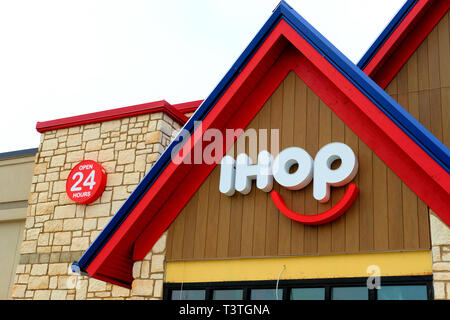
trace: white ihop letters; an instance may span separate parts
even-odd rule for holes
[[[284,150],[274,159],[268,151],[259,152],[257,164],[253,164],[250,158],[245,154],[238,154],[236,161],[230,156],[223,157],[221,164],[220,182],[219,189],[221,193],[231,196],[237,191],[243,194],[247,194],[251,191],[252,181],[256,179],[256,187],[266,192],[270,192],[273,187],[273,178],[282,186],[292,190],[298,190],[304,188],[313,180],[313,197],[320,202],[328,202],[330,195],[330,186],[342,186],[350,182],[356,175],[358,168],[358,162],[351,148],[342,143],[335,142],[321,147],[314,160],[303,148],[291,147]],[[332,163],[338,159],[342,160],[340,166],[336,169],[331,168]],[[289,169],[297,163],[298,168],[293,172]]]

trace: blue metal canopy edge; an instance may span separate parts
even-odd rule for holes
[[[278,22],[283,19],[303,37],[385,114],[413,140],[445,170],[450,173],[450,153],[448,148],[444,145],[416,120],[383,90],[346,57],[284,1],[281,1],[267,21],[217,86],[198,108],[183,128],[192,134],[194,127],[194,122],[203,120],[229,86],[244,67]],[[178,135],[161,155],[150,170],[102,231],[78,261],[72,264],[72,271],[83,274],[91,262],[139,202],[148,190],[167,166],[171,159],[171,152],[183,139],[183,135]]]

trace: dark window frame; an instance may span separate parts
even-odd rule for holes
[[[184,290],[199,289],[207,290],[205,291],[206,302],[212,300],[214,289],[243,289],[243,301],[250,301],[251,289],[275,289],[277,280],[263,280],[261,281],[241,281],[219,282],[180,283],[164,283],[163,290],[163,300],[169,300],[171,296],[172,290],[180,290],[181,286]],[[325,288],[325,300],[331,300],[331,292],[333,287],[350,286],[366,286],[367,277],[355,277],[351,278],[338,278],[316,279],[280,280],[278,285],[278,289],[283,289],[283,295],[281,300],[290,300],[291,292],[291,288],[314,288],[316,287]],[[433,285],[433,278],[430,274],[426,276],[389,276],[381,277],[381,286],[386,285],[425,285],[427,288],[427,300],[434,300]],[[377,300],[377,289],[369,289],[369,300]]]

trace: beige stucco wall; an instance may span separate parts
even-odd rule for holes
[[[431,231],[432,253],[433,264],[432,265],[433,271],[434,297],[439,300],[443,299],[450,300],[450,229],[435,213],[430,210],[430,227]]]
[[[83,276],[72,274],[70,270],[71,263],[77,260],[94,240],[148,171],[170,141],[173,132],[181,127],[163,112],[144,115],[46,132],[41,135],[41,141],[35,163],[24,235],[20,250],[20,259],[11,296],[16,299],[162,299],[162,294],[166,236],[164,234],[153,249],[142,262],[135,263],[133,274],[136,279],[131,290]],[[72,168],[79,162],[89,159],[99,162],[107,170],[107,182],[105,190],[99,199],[88,205],[77,204],[70,200],[65,191],[66,180]]]
[[[28,206],[27,200],[29,195],[35,158],[35,153],[26,155],[9,157],[0,159],[0,299],[6,299],[10,298],[12,287],[14,283],[15,270],[17,266],[19,258],[18,249],[21,243],[23,230]]]

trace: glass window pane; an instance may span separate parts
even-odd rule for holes
[[[213,295],[213,300],[243,300],[243,290],[214,290]]]
[[[368,300],[368,288],[366,287],[334,287],[336,288],[332,288],[332,299],[335,300]]]
[[[377,292],[378,296],[378,300],[427,300],[427,287],[424,285],[414,285],[392,286],[382,286]]]
[[[277,300],[276,289],[252,289],[251,292],[251,300]],[[278,300],[283,300],[283,289],[278,289]]]
[[[291,300],[324,300],[325,298],[325,288],[293,288],[291,291]]]
[[[172,290],[172,295],[171,299],[174,300],[205,300],[205,290]]]

